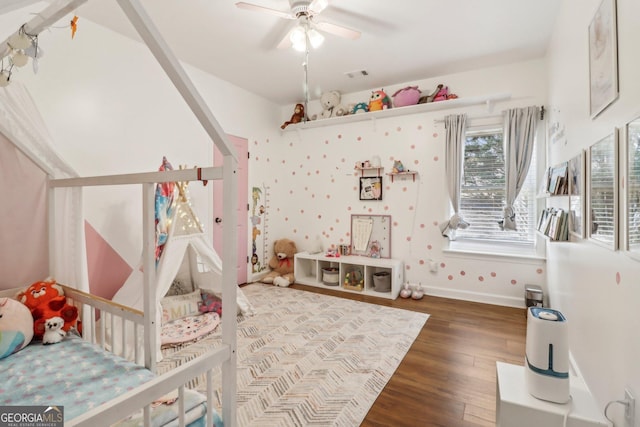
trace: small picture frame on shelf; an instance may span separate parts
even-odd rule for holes
[[[585,238],[584,227],[584,216],[585,194],[584,190],[585,182],[585,176],[584,172],[586,155],[584,150],[580,153],[568,161],[569,169],[569,194],[570,198],[569,215],[569,228],[571,235],[580,238]]]
[[[360,191],[359,196],[360,200],[364,200],[368,201],[370,200],[375,201],[382,200],[383,193],[382,178],[381,176],[377,176],[373,177],[359,177],[360,187]]]

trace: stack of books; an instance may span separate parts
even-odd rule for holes
[[[564,162],[557,166],[548,168],[545,173],[544,179],[542,181],[541,192],[542,194],[557,195],[568,195],[568,162]]]
[[[568,215],[566,211],[560,208],[549,207],[543,211],[537,227],[538,231],[552,240],[559,241],[568,241]]]

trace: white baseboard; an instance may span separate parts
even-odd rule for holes
[[[426,295],[469,301],[518,308],[525,308],[524,296],[521,298],[492,294],[483,293],[468,291],[455,290],[444,288],[429,286],[423,286]]]

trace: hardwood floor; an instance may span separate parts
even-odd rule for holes
[[[472,426],[495,426],[496,360],[520,365],[524,362],[526,326],[525,310],[428,296],[420,300],[403,299],[391,300],[294,284],[294,288],[399,308],[427,313],[430,317],[391,379],[377,399],[362,423],[363,427]]]

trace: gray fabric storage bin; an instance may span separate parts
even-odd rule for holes
[[[382,272],[374,273],[373,276],[374,290],[378,292],[389,292],[391,289],[391,279],[390,274],[387,270]]]

